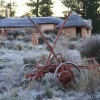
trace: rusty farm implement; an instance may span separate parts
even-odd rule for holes
[[[76,78],[79,78],[81,74],[81,68],[93,69],[99,66],[100,66],[100,65],[96,65],[93,61],[94,61],[94,59],[92,60],[93,64],[94,65],[88,65],[90,66],[84,65],[86,66],[81,65],[77,65],[72,62],[67,62],[69,61],[63,62],[62,59],[62,54],[58,53],[57,55],[54,51],[54,48],[58,40],[58,36],[59,37],[64,26],[67,21],[69,16],[71,15],[69,14],[70,15],[66,17],[60,29],[59,30],[54,42],[53,46],[50,45],[41,31],[36,23],[34,23],[34,21],[30,18],[28,16],[28,18],[34,26],[35,27],[37,31],[43,39],[44,41],[47,45],[50,50],[50,53],[47,59],[40,59],[37,63],[36,65],[26,64],[28,65],[21,66],[23,67],[19,70],[22,71],[26,69],[27,71],[29,67],[29,69],[31,69],[25,76],[25,78],[30,80],[32,79],[36,79],[36,80],[40,79],[45,76],[46,73],[54,73],[54,77],[55,83],[59,83],[63,85],[64,86],[65,86],[71,82],[77,83],[76,82]],[[41,65],[39,64],[43,61],[45,61],[45,65]],[[56,63],[52,63],[52,62],[54,59]]]

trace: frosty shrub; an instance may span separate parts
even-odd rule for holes
[[[88,57],[86,58],[95,57],[98,63],[100,63],[100,35],[94,35],[96,36],[92,36],[84,40],[82,44],[80,50],[80,54],[81,52],[82,57]]]
[[[47,41],[49,42],[53,42],[54,41],[51,35],[43,34]],[[38,37],[38,42],[39,44],[43,44],[44,42],[43,38],[42,37]]]
[[[35,59],[30,57],[28,58],[23,58],[24,65],[25,64],[34,64],[35,66],[36,62]]]
[[[11,35],[6,38],[9,40],[14,40],[14,39],[13,35]]]
[[[21,51],[23,48],[20,44],[18,44],[16,45],[17,49]]]
[[[24,42],[28,42],[31,41],[31,35],[27,35],[25,36],[24,36],[23,40]]]
[[[71,40],[69,41],[78,41],[79,37],[73,37],[69,39]]]
[[[43,37],[39,37],[38,39],[38,43],[42,45],[44,42],[45,41],[41,38]]]
[[[25,48],[29,50],[32,50],[33,47],[29,45],[24,45],[24,49]]]
[[[22,41],[23,40],[23,36],[17,36],[17,38],[15,38],[19,41]]]
[[[27,34],[25,30],[17,30],[18,34],[18,35],[23,36],[27,35]]]
[[[3,47],[7,46],[6,45],[6,43],[2,41],[0,41],[0,48]]]
[[[76,45],[72,43],[69,43],[68,45],[68,49],[72,49],[70,50],[76,49]]]
[[[49,34],[49,29],[47,29],[45,30],[44,31],[45,34]]]
[[[45,93],[48,98],[52,98],[53,97],[53,93],[51,89],[49,87],[45,86],[44,91],[45,89]]]
[[[14,43],[12,42],[8,44],[7,43],[7,48],[10,49],[14,49],[16,47]]]
[[[29,35],[33,33],[36,33],[36,30],[33,28],[25,28],[26,33]]]
[[[56,35],[57,35],[58,31],[57,29],[48,29],[44,31],[45,34],[49,34],[52,33]]]
[[[10,29],[8,32],[7,30],[7,35],[10,36],[11,35],[15,38],[19,35],[17,30],[13,30],[11,31]]]
[[[53,92],[51,88],[50,87],[49,81],[47,80],[45,81],[47,81],[45,85],[44,86],[45,95],[49,98],[52,98],[53,96]]]
[[[100,82],[99,78],[100,78],[99,74],[98,69],[95,69],[97,68],[90,70],[92,69],[85,69],[85,67],[82,71],[81,79],[80,80],[80,84],[77,86],[81,88],[79,90],[86,92],[84,93],[89,95],[92,97],[90,98],[94,98],[91,100],[96,100],[96,96],[98,91],[98,89],[100,86]]]

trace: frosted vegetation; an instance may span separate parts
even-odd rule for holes
[[[47,58],[50,51],[49,50],[46,45],[45,45],[41,39],[40,40],[41,43],[37,46],[33,46],[30,40],[30,35],[23,36],[26,34],[19,36],[18,35],[15,39],[12,35],[10,36],[4,37],[0,37],[0,100],[100,100],[100,73],[98,73],[97,69],[93,70],[81,69],[82,73],[80,79],[81,80],[78,80],[76,85],[74,84],[72,84],[68,85],[67,90],[66,88],[64,92],[59,86],[58,87],[54,81],[54,75],[49,73],[44,76],[46,77],[43,77],[42,82],[38,82],[34,80],[30,81],[32,82],[27,82],[27,81],[21,84],[17,84],[16,86],[16,83],[20,82],[24,76],[24,74],[22,78],[21,75],[22,74],[19,74],[23,65],[28,64],[34,64],[34,65],[42,58]],[[87,57],[88,56],[84,55],[84,50],[87,50],[87,43],[90,47],[92,44],[90,46],[87,38],[87,42],[82,39],[74,39],[76,38],[69,39],[63,36],[61,36],[58,41],[54,50],[57,53],[61,53],[63,56],[63,60],[64,62],[67,61],[73,62],[79,65],[83,63],[80,61],[84,58],[81,57]],[[51,43],[49,44],[53,45],[54,38],[55,36],[52,37],[48,35],[45,35]],[[93,41],[97,40],[96,39],[94,35],[94,39],[92,36]],[[94,56],[90,56],[88,57],[92,57]],[[99,42],[99,37],[98,40]]]

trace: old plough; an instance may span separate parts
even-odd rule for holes
[[[67,21],[70,14],[65,18],[65,19],[60,29],[59,30],[54,42],[53,46],[50,45],[41,31],[36,23],[34,23],[34,21],[30,18],[28,16],[28,18],[33,24],[37,31],[43,39],[44,41],[47,45],[50,50],[50,53],[47,59],[40,59],[37,63],[38,64],[34,65],[28,64],[23,66],[20,70],[21,71],[25,69],[26,67],[26,69],[29,68],[32,70],[24,76],[26,76],[26,79],[32,80],[30,79],[36,79],[36,80],[40,79],[44,76],[45,76],[46,73],[54,73],[54,79],[56,83],[59,83],[63,85],[64,86],[65,86],[71,82],[77,83],[76,82],[76,78],[79,78],[81,73],[81,68],[83,68],[92,69],[97,67],[100,66],[100,65],[96,65],[93,61],[95,60],[93,58],[92,63],[94,64],[87,66],[89,65],[76,65],[75,63],[66,61],[67,62],[63,62],[62,58],[62,54],[58,53],[60,54],[56,54],[54,51],[54,48],[58,40],[58,38],[61,34],[61,32],[64,26]],[[39,64],[43,61],[45,60],[45,65],[41,65]],[[53,62],[54,59],[55,61],[55,63],[51,63]],[[98,70],[99,72],[99,69]]]

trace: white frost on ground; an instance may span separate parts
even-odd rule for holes
[[[32,47],[32,50],[24,49],[20,51],[18,50],[14,50],[5,48],[0,49],[0,65],[4,64],[4,65],[8,66],[7,67],[0,70],[0,96],[0,100],[89,100],[92,98],[88,95],[84,95],[84,93],[80,92],[79,93],[74,91],[70,92],[70,91],[65,92],[65,93],[60,90],[54,90],[51,88],[53,91],[53,97],[50,99],[46,97],[45,98],[44,92],[45,91],[41,89],[37,91],[34,89],[23,88],[25,87],[23,86],[21,87],[11,88],[11,85],[18,80],[18,77],[16,76],[20,67],[23,65],[23,58],[31,57],[40,59],[39,58],[43,55],[48,55],[49,52],[45,50],[46,46],[44,45],[38,45],[40,46],[36,46]],[[63,49],[61,45],[57,45],[59,49],[58,48],[58,52],[64,53],[62,54],[65,56],[68,61],[81,60],[81,58],[80,54],[78,50],[71,50],[67,49],[66,44],[66,40],[64,44],[63,42]],[[26,43],[26,44],[22,42],[16,41],[15,42],[16,44],[20,44],[19,43],[23,46],[27,45],[30,46],[33,46],[30,44]],[[100,100],[100,93],[98,93],[97,96],[97,100]],[[35,98],[38,96],[38,99]],[[2,87],[3,90],[1,90]]]
[[[71,50],[67,49],[67,60],[71,62],[73,62],[77,64],[81,64],[81,60],[82,60],[81,56],[78,50],[74,49],[75,50]]]

